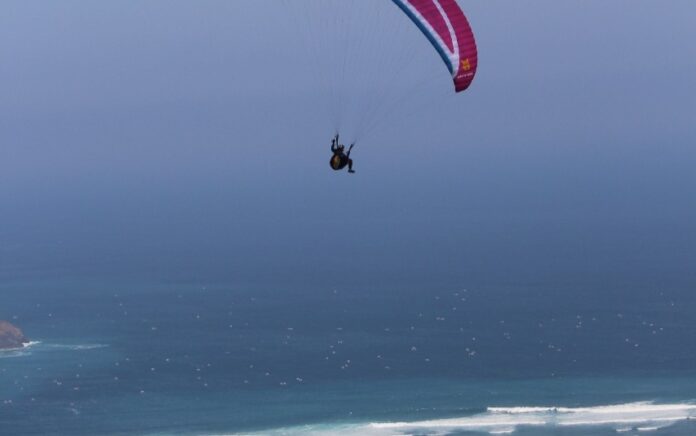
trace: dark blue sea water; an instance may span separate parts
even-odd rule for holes
[[[488,287],[407,285],[363,287],[339,287],[197,283],[161,283],[45,279],[2,282],[1,292],[13,297],[2,302],[0,317],[19,325],[35,343],[25,349],[0,352],[0,435],[236,434],[459,434],[580,435],[627,434],[696,435],[696,378],[696,296],[688,286],[622,285],[552,286],[548,284]]]

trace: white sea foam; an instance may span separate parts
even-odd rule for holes
[[[33,354],[30,350],[38,352],[56,350],[79,351],[90,350],[108,347],[108,345],[102,344],[76,344],[72,345],[68,344],[45,344],[40,341],[29,341],[31,342],[24,343],[22,347],[17,348],[0,350],[0,358],[12,358],[29,356]]]
[[[23,348],[29,348],[34,346],[39,345],[43,342],[40,341],[28,341],[30,342],[23,343]]]
[[[30,348],[31,347],[37,345],[41,343],[40,341],[29,341],[31,342],[27,342],[23,343],[21,347],[11,348],[0,350],[0,353],[4,353],[6,354],[13,353]]]
[[[23,349],[7,349],[5,350],[0,350],[0,359],[7,358],[14,358],[26,356],[30,355],[31,353],[24,351],[21,350]]]
[[[371,423],[373,428],[394,430],[404,434],[414,431],[425,431],[445,428],[451,431],[460,430],[485,431],[492,433],[525,426],[529,427],[540,426],[556,427],[583,426],[598,426],[611,427],[618,431],[629,428],[644,431],[654,430],[684,420],[696,417],[696,404],[687,403],[677,404],[656,404],[647,402],[590,407],[514,407],[508,408],[494,407],[488,408],[486,412],[468,417],[404,423]]]
[[[73,345],[65,344],[47,344],[46,347],[48,348],[75,351],[91,350],[96,349],[108,347],[108,345],[102,344],[77,344]]]
[[[22,344],[22,347],[13,348],[0,350],[0,358],[11,358],[22,357],[27,356],[32,354],[28,350],[28,349],[41,343],[40,341],[31,341]]]
[[[380,422],[359,424],[323,425],[286,428],[267,431],[254,434],[301,435],[319,436],[350,435],[382,436],[422,434],[435,435],[445,435],[455,432],[471,431],[493,434],[510,434],[522,427],[556,428],[561,427],[600,427],[611,428],[619,432],[635,431],[646,432],[654,431],[681,421],[696,418],[696,403],[655,404],[651,402],[637,402],[624,404],[587,407],[492,407],[481,413],[463,417],[406,422]]]

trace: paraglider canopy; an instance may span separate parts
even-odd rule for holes
[[[305,35],[299,47],[305,52],[307,63],[301,74],[313,75],[312,89],[317,96],[318,117],[325,118],[334,132],[340,131],[353,141],[362,142],[387,120],[394,125],[405,125],[407,119],[430,107],[439,106],[452,95],[449,83],[453,83],[455,92],[462,92],[471,85],[477,70],[477,49],[473,34],[466,17],[456,0],[308,0],[301,2],[285,0],[288,13],[288,24],[294,34]],[[449,72],[449,80],[442,67],[443,62]]]
[[[465,16],[455,0],[393,0],[419,28],[437,50],[452,74],[456,92],[462,91],[468,88],[474,78],[477,66],[477,50],[473,33]]]

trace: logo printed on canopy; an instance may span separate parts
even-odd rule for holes
[[[477,66],[477,49],[472,31],[464,14],[455,0],[392,0],[418,27],[436,49],[452,74],[456,91],[460,92],[468,88],[474,77]]]

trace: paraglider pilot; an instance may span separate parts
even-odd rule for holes
[[[350,154],[352,149],[355,144],[351,144],[347,152],[345,152],[345,146],[339,143],[339,137],[338,132],[332,140],[331,145],[331,150],[333,153],[330,163],[332,169],[336,170],[340,170],[348,166],[348,172],[352,173],[356,172],[352,169],[353,162],[350,158]]]

